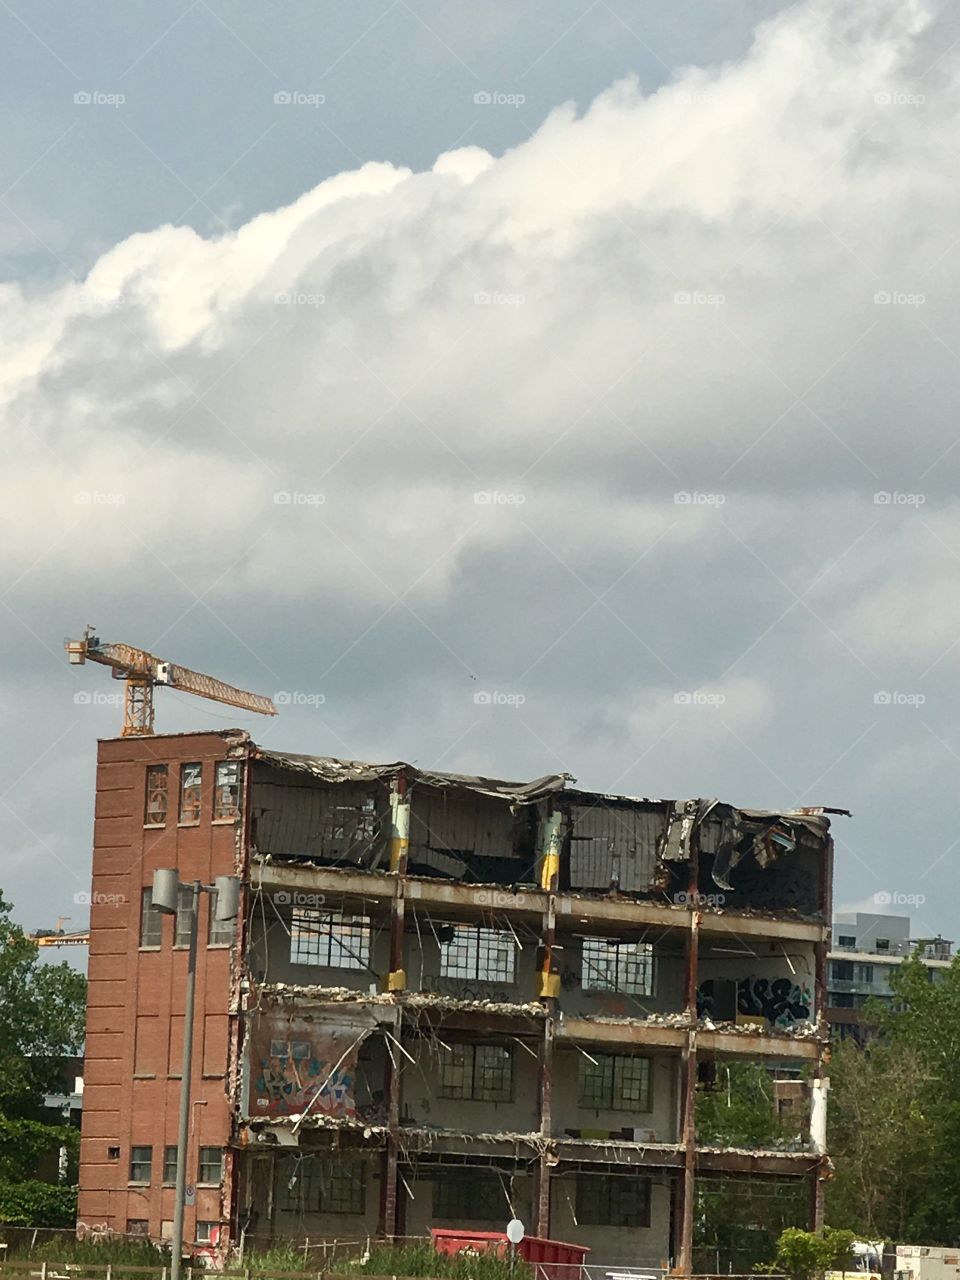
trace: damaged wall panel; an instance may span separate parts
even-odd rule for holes
[[[255,766],[252,814],[253,839],[257,851],[277,857],[296,857],[374,869],[385,859],[389,826],[389,797],[385,787],[378,783],[351,782],[324,784],[264,765]]]

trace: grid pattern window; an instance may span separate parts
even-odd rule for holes
[[[199,823],[201,810],[202,768],[201,763],[183,763],[180,767],[180,794],[179,823]]]
[[[168,767],[165,763],[147,766],[146,773],[144,824],[157,826],[166,824],[168,808]]]
[[[164,1146],[164,1153],[162,1181],[164,1185],[174,1185],[176,1180],[177,1154],[177,1147],[174,1145]]]
[[[149,1234],[149,1221],[141,1219],[126,1219],[126,1235],[131,1236],[144,1237]]]
[[[649,1112],[651,1108],[651,1059],[630,1055],[608,1055],[591,1053],[590,1058],[581,1055],[579,1062],[578,1097],[580,1107],[596,1110],[612,1110],[632,1112]]]
[[[131,1148],[129,1181],[140,1183],[150,1183],[152,1170],[152,1146],[135,1146]]]
[[[581,1226],[591,1225],[642,1228],[650,1226],[651,1185],[649,1179],[635,1176],[586,1174],[577,1174],[576,1191],[576,1217]]]
[[[440,1060],[440,1096],[446,1098],[497,1102],[513,1100],[513,1055],[511,1049],[496,1045],[453,1044],[449,1052],[443,1051]]]
[[[514,984],[516,977],[516,942],[512,934],[481,926],[452,926],[453,936],[447,941],[441,941],[440,976],[501,984]]]
[[[364,970],[369,968],[371,931],[369,917],[326,913],[312,909],[295,909],[292,914],[290,940],[290,963],[344,969]]]
[[[872,965],[858,965],[857,977],[859,981],[865,984],[872,984],[874,975],[874,969]]]
[[[206,1243],[204,1244],[216,1243],[219,1237],[219,1222],[198,1220],[196,1224],[195,1239],[196,1243]]]
[[[833,961],[831,964],[831,976],[833,980],[840,981],[853,981],[854,971],[853,961]]]
[[[278,1206],[281,1211],[299,1214],[317,1211],[320,1202],[323,1161],[317,1156],[288,1156],[278,1163]]]
[[[222,1178],[223,1156],[221,1148],[217,1147],[200,1147],[199,1151],[198,1172],[198,1184],[219,1184]]]
[[[584,990],[608,991],[652,997],[654,990],[654,960],[652,943],[625,942],[595,938],[584,938],[582,945],[582,964],[581,983]]]
[[[337,1160],[322,1162],[319,1177],[319,1211],[327,1213],[364,1214],[366,1204],[366,1164],[360,1161]]]
[[[436,1218],[457,1221],[490,1221],[499,1222],[510,1213],[508,1200],[500,1176],[494,1171],[479,1171],[475,1169],[448,1169],[434,1182],[433,1199],[433,1214]]]
[[[209,895],[208,945],[212,946],[221,945],[231,945],[234,940],[236,929],[236,919],[225,921],[217,921],[216,915],[218,892],[215,888]]]
[[[239,761],[226,761],[217,764],[215,770],[214,799],[213,816],[214,820],[224,820],[238,818],[240,809],[240,797],[241,777]]]
[[[142,889],[141,900],[141,919],[140,942],[141,948],[159,948],[162,944],[162,917],[160,913],[152,909],[152,887],[147,886]]]
[[[174,943],[176,947],[189,947],[194,890],[191,886],[180,885],[178,889],[178,893]]]

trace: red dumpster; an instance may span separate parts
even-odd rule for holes
[[[536,1267],[536,1280],[581,1280],[583,1264],[589,1249],[583,1246],[528,1235],[517,1245],[517,1256]],[[435,1249],[442,1253],[453,1254],[465,1251],[494,1252],[503,1256],[510,1247],[505,1233],[432,1228],[431,1232]]]

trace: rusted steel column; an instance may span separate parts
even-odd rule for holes
[[[390,871],[397,877],[391,904],[389,970],[385,985],[388,992],[403,991],[407,983],[404,965],[405,893],[410,824],[410,804],[407,776],[401,771],[395,777],[390,799],[391,828],[390,837]],[[387,1132],[382,1171],[380,1232],[389,1239],[396,1235],[398,1216],[398,1156],[401,1089],[400,1062],[395,1048],[387,1052],[385,1090],[388,1101]],[[399,1016],[394,1028],[398,1039],[402,1039],[402,1022]]]
[[[540,1048],[540,1075],[539,1092],[540,1132],[545,1143],[551,1141],[553,1129],[552,1110],[554,1056],[554,1012],[550,1010],[544,1022],[544,1033]],[[542,1148],[539,1160],[537,1194],[537,1225],[536,1234],[541,1237],[550,1238],[551,1186],[552,1152]]]
[[[692,1276],[695,1197],[696,1145],[695,1102],[697,1071],[697,999],[701,913],[696,906],[699,901],[699,852],[698,837],[695,833],[690,842],[687,900],[690,908],[686,950],[685,1006],[690,1025],[683,1061],[683,1102],[682,1109],[684,1160],[681,1200],[680,1250],[676,1270],[681,1275]]]

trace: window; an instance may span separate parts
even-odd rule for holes
[[[364,1214],[366,1206],[366,1165],[363,1161],[330,1160],[314,1156],[289,1156],[278,1167],[278,1202],[281,1210],[287,1212],[316,1212]]]
[[[231,945],[234,939],[236,930],[236,919],[228,921],[217,921],[216,916],[218,893],[214,888],[209,895],[208,946]]]
[[[162,1180],[164,1185],[171,1185],[175,1184],[176,1178],[177,1156],[177,1146],[164,1146],[164,1152],[163,1173]]]
[[[345,969],[369,969],[370,923],[367,917],[324,913],[311,909],[293,910],[290,939],[290,963]]]
[[[131,1148],[129,1181],[134,1182],[149,1183],[151,1179],[152,1165],[152,1146],[135,1146]]]
[[[161,826],[166,822],[168,804],[168,768],[165,763],[147,766],[144,817],[144,825]]]
[[[126,1224],[126,1234],[129,1236],[146,1237],[149,1233],[149,1224],[148,1220],[138,1219],[127,1219]]]
[[[849,1009],[853,1009],[853,998],[852,994],[846,993],[837,993],[833,998],[833,1003],[835,1008]]]
[[[516,943],[512,934],[480,926],[452,926],[453,935],[450,941],[441,941],[440,976],[512,985],[515,981]]]
[[[856,947],[856,940],[855,936],[849,935],[839,935],[837,941],[837,946],[851,949]]]
[[[222,1150],[217,1147],[199,1147],[198,1184],[219,1184],[222,1177]]]
[[[650,1180],[633,1176],[585,1174],[579,1173],[576,1184],[576,1217],[581,1226],[589,1225],[635,1227],[650,1227]]]
[[[445,1169],[434,1184],[433,1213],[436,1218],[458,1221],[500,1221],[509,1214],[509,1203],[500,1177],[494,1170],[488,1171],[457,1169]]]
[[[160,913],[152,909],[152,887],[143,887],[141,897],[141,919],[140,942],[141,948],[159,948],[162,944],[162,917]]]
[[[649,996],[653,994],[653,947],[647,943],[631,943],[586,937],[583,941],[581,985],[584,990],[610,991]]]
[[[453,1044],[449,1052],[443,1050],[440,1062],[440,1098],[491,1101],[511,1101],[513,1094],[513,1081],[512,1077],[513,1057],[510,1049],[495,1045]]]
[[[213,814],[214,820],[234,819],[239,816],[240,796],[240,763],[236,761],[219,762],[215,769],[214,803]]]
[[[873,984],[874,969],[872,965],[866,964],[857,966],[857,977],[860,982],[866,984]]]
[[[202,765],[198,763],[183,763],[180,768],[180,800],[179,823],[195,823],[200,821],[201,805]]]
[[[630,1055],[590,1054],[595,1062],[582,1055],[579,1060],[579,1103],[581,1107],[597,1110],[605,1109],[634,1112],[647,1112],[651,1110],[651,1075],[649,1059]]]
[[[876,941],[876,950],[879,952],[889,952],[890,948],[890,940],[885,938],[878,938]]]
[[[835,961],[831,963],[831,978],[838,981],[852,981],[854,974],[854,967],[852,961]]]
[[[179,885],[178,894],[174,946],[179,947],[189,947],[194,893],[193,887],[188,885]]]
[[[212,1221],[197,1221],[196,1225],[195,1242],[209,1244],[218,1242],[220,1222]]]

